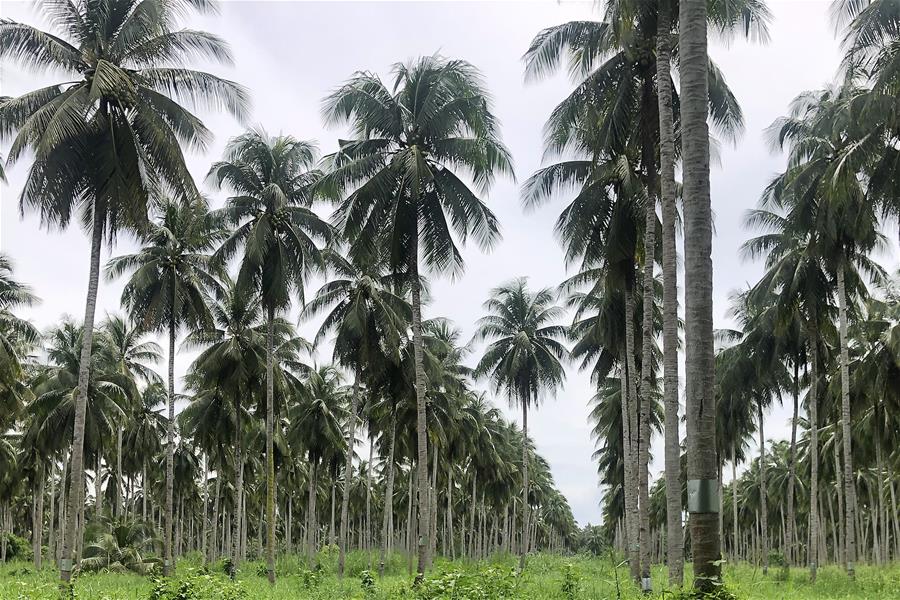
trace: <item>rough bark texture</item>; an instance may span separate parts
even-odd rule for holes
[[[338,575],[343,578],[348,540],[349,526],[349,504],[352,475],[352,468],[353,446],[355,435],[359,397],[359,391],[356,382],[354,382],[351,404],[350,416],[348,425],[347,444],[344,473],[344,484],[342,492],[342,497],[340,519],[340,529]]]
[[[855,531],[856,515],[856,497],[852,458],[851,417],[849,384],[849,366],[847,300],[845,278],[843,268],[839,267],[837,271],[839,315],[841,391],[841,423],[844,459],[843,465],[846,525],[846,558],[848,574],[851,578],[855,576],[855,565],[857,552]]]
[[[386,467],[387,475],[382,530],[381,549],[381,553],[379,565],[379,576],[383,578],[387,554],[393,532],[393,526],[392,522],[393,510],[394,460],[394,449],[395,425],[392,416],[388,440],[388,454]]]
[[[738,483],[737,472],[737,461],[735,457],[737,456],[737,442],[735,442],[734,455],[731,462],[732,468],[732,500],[733,522],[733,539],[732,562],[736,564],[738,559],[739,537],[739,518],[737,494],[737,487]]]
[[[166,488],[165,511],[164,556],[163,575],[167,577],[174,573],[173,554],[173,530],[174,506],[173,502],[174,486],[174,426],[175,422],[174,405],[175,401],[174,382],[174,362],[176,329],[174,317],[175,303],[175,286],[170,301],[169,344],[168,367],[168,392],[167,397],[168,413],[166,463]]]
[[[83,326],[82,346],[80,356],[77,393],[76,397],[71,458],[71,482],[65,521],[66,525],[62,535],[62,553],[60,565],[60,580],[66,587],[71,578],[73,554],[76,544],[76,522],[79,507],[83,505],[84,455],[84,439],[87,397],[90,373],[91,351],[97,298],[103,228],[103,214],[101,210],[94,210],[92,233],[88,289]]]
[[[683,550],[681,482],[680,478],[681,456],[679,433],[678,316],[676,228],[675,151],[672,99],[671,60],[671,8],[668,2],[661,1],[659,10],[657,40],[657,89],[660,136],[660,182],[662,213],[663,333],[664,418],[666,502],[667,512],[666,535],[667,564],[670,585],[680,586],[683,581]]]
[[[417,544],[418,550],[417,573],[421,577],[430,564],[429,553],[431,545],[429,540],[430,524],[428,489],[427,458],[426,381],[423,361],[424,355],[421,308],[421,294],[418,267],[418,232],[417,227],[412,236],[410,252],[410,272],[412,292],[412,326],[414,353],[417,427],[417,477],[418,515],[419,519]]]
[[[123,442],[123,428],[119,427],[117,430],[116,453],[116,494],[115,517],[123,517],[123,509],[124,493],[123,486],[122,463],[123,450],[122,446]]]
[[[42,461],[38,458],[35,474],[35,480],[34,501],[32,521],[32,533],[33,557],[35,569],[40,571],[42,564],[42,555],[41,550],[43,534],[44,492],[46,479]]]
[[[625,485],[631,488],[630,492],[626,497],[626,501],[630,500],[630,505],[626,504],[626,511],[629,515],[626,522],[630,529],[630,545],[627,555],[629,559],[630,573],[633,580],[639,581],[640,577],[639,493],[638,486],[639,465],[638,430],[638,377],[635,358],[635,338],[634,323],[635,311],[633,291],[632,287],[626,287],[625,292],[626,313],[625,318],[626,346],[626,374],[628,405],[627,416],[630,476],[626,476]]]
[[[630,558],[630,553],[636,541],[633,537],[632,525],[634,520],[631,510],[635,502],[632,492],[632,487],[628,482],[633,480],[631,457],[631,439],[629,423],[629,412],[627,366],[623,364],[620,368],[620,384],[621,414],[623,445],[623,466],[624,476],[623,495],[625,510],[623,515],[624,527],[624,548],[626,556]]]
[[[654,141],[645,133],[642,145],[642,156],[647,188],[643,245],[642,318],[641,380],[640,389],[638,439],[639,540],[641,589],[647,592],[652,591],[651,574],[651,549],[649,495],[649,449],[651,436],[650,423],[650,408],[652,395],[654,331],[653,327],[654,297],[654,262],[656,242],[656,173]],[[644,106],[651,104],[653,97],[652,80],[647,79],[643,85]],[[645,123],[645,131],[652,131],[654,123]]]
[[[266,346],[267,350],[266,363],[266,545],[267,577],[270,585],[275,585],[275,484],[274,451],[274,348],[273,332],[274,309],[269,307],[267,317],[267,323]]]
[[[712,227],[709,171],[708,84],[707,0],[682,0],[680,4],[679,43],[681,94],[685,259],[685,291],[687,454],[688,480],[714,481],[717,475],[712,302]],[[715,503],[711,503],[710,512],[690,512],[690,524],[695,577],[693,586],[700,591],[711,591],[720,578],[720,544]]]
[[[310,461],[310,467],[308,493],[307,514],[307,552],[310,570],[315,567],[316,547],[316,535],[318,527],[318,522],[316,512],[317,489],[317,459]]]
[[[809,545],[809,565],[811,582],[815,582],[817,573],[818,551],[818,459],[818,348],[817,331],[813,330],[810,334],[809,350],[811,366],[811,377],[808,395],[810,431],[810,445],[809,449],[810,461],[810,504],[809,527],[811,543]]]

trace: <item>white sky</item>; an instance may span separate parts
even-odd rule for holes
[[[487,199],[502,225],[503,241],[487,256],[473,247],[466,249],[467,269],[461,280],[432,282],[433,300],[425,316],[449,316],[469,338],[490,288],[513,277],[527,274],[533,287],[557,285],[567,274],[552,226],[565,200],[561,198],[534,213],[522,214],[517,186],[541,165],[543,122],[573,85],[562,75],[540,83],[524,85],[521,57],[538,30],[573,19],[596,19],[598,12],[591,2],[527,2],[224,2],[219,17],[192,18],[188,26],[217,33],[230,41],[237,62],[234,68],[212,67],[213,71],[250,87],[253,98],[252,120],[270,131],[318,141],[324,153],[332,151],[343,131],[324,129],[319,116],[321,99],[358,69],[385,73],[392,63],[435,52],[468,60],[481,69],[492,92],[504,139],[514,155],[518,183],[500,180]],[[820,87],[834,77],[840,51],[828,17],[828,1],[769,1],[774,14],[769,45],[759,46],[735,40],[728,48],[716,43],[710,50],[744,108],[746,131],[735,147],[723,146],[712,174],[712,195],[716,221],[714,248],[714,297],[717,326],[727,326],[727,294],[758,279],[761,266],[741,261],[738,246],[750,235],[741,226],[743,211],[754,206],[764,186],[783,165],[783,158],[770,152],[761,133],[800,91]],[[32,285],[44,302],[25,314],[44,329],[66,314],[82,319],[89,255],[88,239],[76,226],[63,233],[42,231],[34,215],[19,219],[17,202],[27,165],[24,160],[8,173],[9,184],[0,186],[0,248],[14,259],[17,278]],[[539,452],[549,460],[558,486],[568,498],[579,523],[598,522],[601,493],[591,456],[587,401],[592,394],[588,377],[569,367],[565,389],[545,403],[528,421]],[[241,132],[243,127],[223,115],[203,115],[217,137],[206,155],[189,155],[190,169],[200,181],[228,138]],[[51,75],[34,76],[5,63],[0,69],[0,95],[15,95],[58,80]],[[0,17],[44,25],[29,3],[0,0]],[[101,284],[98,315],[117,310],[122,281]],[[786,410],[775,408],[765,427],[771,437],[784,437],[788,429]],[[115,249],[105,248],[103,258],[135,250],[134,241],[122,238]],[[662,438],[654,441],[653,477],[662,471]],[[177,355],[178,376],[183,374],[193,355]],[[896,250],[881,261],[893,270],[900,264]],[[310,337],[318,324],[305,324],[301,330]],[[216,194],[213,203],[220,206],[225,194]],[[518,420],[501,399],[504,410]]]

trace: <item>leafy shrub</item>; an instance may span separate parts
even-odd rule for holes
[[[492,600],[508,598],[514,598],[518,578],[515,570],[511,569],[495,567],[490,567],[473,571],[452,570],[426,578],[415,588],[415,597],[420,600],[448,600],[462,598],[469,600]]]
[[[562,593],[565,598],[569,600],[575,600],[581,588],[581,578],[571,563],[566,563],[563,572],[563,582],[561,588]]]
[[[718,585],[710,592],[705,593],[691,588],[680,589],[673,593],[667,593],[665,597],[672,600],[739,600],[725,585]]]
[[[7,553],[7,561],[20,560],[27,562],[32,561],[34,557],[31,543],[25,538],[17,536],[12,533],[6,533]]]
[[[244,600],[250,597],[240,583],[231,581],[225,577],[204,574],[191,570],[185,578],[153,578],[153,588],[146,600]]]
[[[376,592],[376,582],[372,572],[368,570],[365,570],[361,572],[359,577],[361,586],[366,597],[371,598],[375,596]]]
[[[318,565],[313,569],[300,568],[299,574],[302,587],[307,590],[316,589],[323,582],[324,574],[321,565]]]

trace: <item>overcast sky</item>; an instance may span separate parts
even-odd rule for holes
[[[563,75],[538,83],[524,84],[521,56],[538,30],[570,20],[597,18],[599,12],[591,2],[527,2],[223,2],[220,16],[191,19],[187,26],[217,33],[230,42],[236,59],[235,68],[212,67],[215,72],[248,86],[254,99],[251,123],[301,138],[317,140],[323,152],[331,152],[344,131],[324,128],[319,116],[322,97],[359,69],[385,74],[392,63],[434,53],[470,61],[482,71],[493,97],[504,140],[514,155],[518,183],[500,180],[486,199],[501,221],[503,241],[487,256],[473,247],[466,249],[467,273],[457,281],[434,280],[432,302],[425,315],[450,317],[469,339],[491,287],[524,274],[533,287],[556,286],[567,274],[560,248],[551,228],[566,198],[560,198],[534,213],[522,214],[517,187],[542,164],[542,125],[552,109],[573,86]],[[712,198],[716,221],[714,247],[715,325],[726,326],[728,293],[756,281],[762,267],[742,261],[737,250],[749,234],[741,225],[743,212],[755,205],[764,187],[785,162],[768,148],[762,131],[786,110],[791,99],[803,90],[818,88],[834,78],[840,51],[828,15],[828,1],[769,1],[773,14],[770,44],[762,46],[736,41],[727,46],[717,43],[710,50],[742,105],[746,130],[735,146],[723,145],[712,175]],[[14,260],[17,278],[32,285],[44,302],[24,314],[44,329],[64,315],[83,316],[89,253],[87,238],[76,226],[63,233],[42,231],[35,216],[19,217],[17,203],[27,165],[24,160],[9,173],[9,184],[0,187],[0,248]],[[587,419],[591,386],[587,376],[570,367],[565,387],[555,398],[548,398],[528,421],[539,452],[549,460],[558,486],[568,498],[579,523],[598,522],[601,491],[591,455],[594,448]],[[192,172],[200,181],[228,138],[242,131],[242,125],[222,115],[202,115],[217,137],[207,153],[188,157]],[[15,95],[60,79],[26,73],[6,63],[0,71],[0,95]],[[0,0],[0,17],[46,26],[27,2]],[[101,283],[98,317],[118,310],[122,282]],[[785,410],[776,408],[765,425],[771,437],[784,437],[788,427]],[[103,259],[135,250],[134,241],[122,238],[114,249],[105,248]],[[654,442],[653,477],[662,469],[662,443]],[[176,365],[180,377],[193,355],[179,354]],[[896,270],[899,257],[894,253],[882,257],[882,264]],[[318,324],[307,323],[300,330],[311,336]],[[501,400],[497,402],[515,420],[520,417]],[[223,203],[224,194],[211,194],[215,207]]]

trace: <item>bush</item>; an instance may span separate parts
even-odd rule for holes
[[[371,598],[375,596],[376,592],[376,582],[372,572],[368,570],[365,570],[360,573],[360,582],[362,590],[367,598]]]
[[[576,571],[571,563],[565,563],[563,574],[563,582],[561,588],[562,593],[565,598],[569,600],[575,600],[581,588],[581,580],[580,576]]]
[[[321,565],[318,565],[313,569],[300,568],[299,574],[302,587],[307,590],[316,589],[323,582],[324,574]]]
[[[187,576],[182,578],[153,578],[153,588],[146,600],[244,600],[250,597],[240,583],[231,581],[225,577],[204,574],[191,570]]]
[[[471,571],[452,570],[426,578],[415,588],[415,597],[420,600],[448,600],[462,598],[469,600],[492,600],[508,598],[514,598],[518,579],[515,569],[493,567]]]
[[[34,559],[33,551],[30,543],[27,539],[17,536],[12,533],[6,533],[7,553],[7,561],[19,560],[29,562]]]

